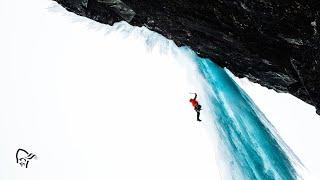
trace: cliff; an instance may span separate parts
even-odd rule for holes
[[[320,114],[320,43],[319,39],[320,27],[320,1],[285,0],[281,1],[271,0],[256,0],[252,1],[242,0],[230,1],[226,0],[121,0],[55,0],[69,10],[78,14],[106,24],[112,24],[119,21],[124,20],[135,26],[144,26],[165,36],[170,39],[174,40],[176,44],[190,46],[199,56],[209,58],[222,67],[226,67],[239,77],[247,77],[252,81],[280,92],[288,92],[317,108],[317,113]]]

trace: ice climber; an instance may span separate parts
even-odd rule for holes
[[[197,98],[197,94],[195,93],[194,92],[195,96],[194,98],[189,100],[189,101],[192,105],[194,108],[194,109],[197,113],[197,121],[202,121],[199,119],[200,115],[200,111],[201,109],[202,111],[201,106],[196,99]]]

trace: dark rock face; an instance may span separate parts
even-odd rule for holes
[[[119,21],[124,20],[135,26],[145,26],[152,30],[160,33],[170,39],[174,40],[176,44],[189,46],[201,56],[210,58],[220,66],[226,67],[239,77],[247,77],[252,81],[280,92],[288,92],[317,108],[317,113],[320,114],[320,30],[320,1],[314,0],[307,1],[299,0],[256,0],[252,1],[242,0],[231,1],[227,0],[55,0],[69,10],[103,23],[112,24]]]

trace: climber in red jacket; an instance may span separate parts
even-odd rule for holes
[[[197,113],[197,121],[202,121],[199,119],[200,115],[200,111],[201,109],[202,111],[201,106],[196,99],[197,98],[197,94],[195,93],[194,92],[195,96],[194,98],[189,100],[189,101],[192,105],[194,108],[194,109]]]

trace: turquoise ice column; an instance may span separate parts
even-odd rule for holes
[[[263,114],[247,95],[230,77],[225,70],[219,67],[209,60],[194,56],[193,59],[197,65],[200,73],[203,77],[208,85],[205,89],[209,104],[210,113],[217,129],[221,147],[229,154],[229,158],[226,163],[229,169],[230,177],[237,180],[242,179],[248,180],[252,179],[263,180],[270,180],[277,179],[286,180],[297,179],[298,176],[292,161],[290,160],[293,155],[290,155],[291,151],[279,137],[273,129],[271,125]]]

